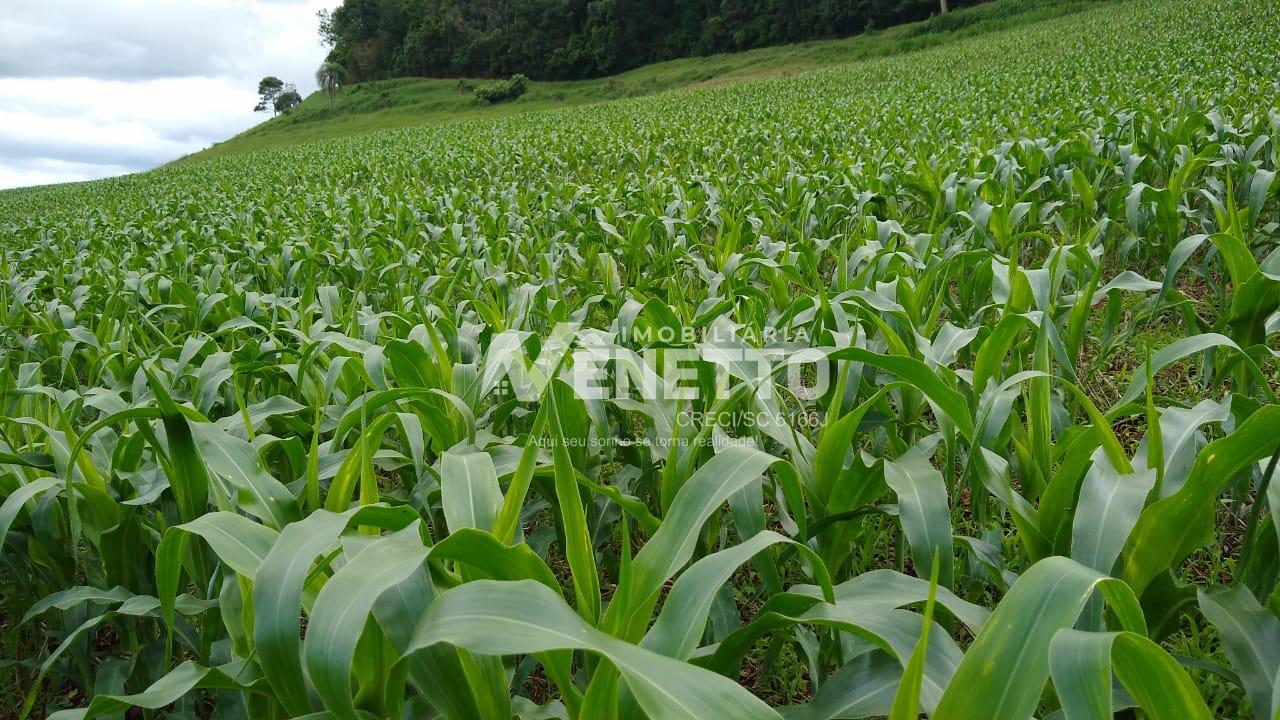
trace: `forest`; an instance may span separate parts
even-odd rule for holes
[[[329,59],[347,68],[351,82],[410,76],[449,77],[494,77],[522,73],[536,80],[559,80],[598,77],[665,60],[850,35],[922,19],[941,12],[944,4],[953,7],[977,4],[980,0],[761,0],[345,0],[338,9],[320,13],[320,35],[331,48]]]

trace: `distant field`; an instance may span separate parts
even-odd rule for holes
[[[1024,14],[925,48],[789,75],[782,71],[898,37],[815,45],[657,66],[621,78],[619,94],[650,81],[695,88],[586,104],[603,80],[552,102],[541,85],[527,101],[434,124],[300,143],[306,130],[423,119],[416,105],[357,113],[379,86],[344,92],[331,122],[304,123],[328,106],[315,98],[276,137],[289,145],[183,163],[124,178],[0,193],[0,702],[18,717],[327,718],[770,719],[1278,718],[1280,674],[1280,5],[1270,0],[1125,0],[1031,23]],[[444,84],[402,82],[395,97],[461,103]]]
[[[366,83],[348,87],[332,102],[324,93],[314,92],[291,115],[275,118],[226,141],[182,159],[181,162],[288,145],[319,139],[355,135],[374,131],[479,118],[491,118],[518,112],[570,106],[645,95],[681,88],[794,74],[819,68],[925,48],[957,39],[1076,12],[1105,0],[995,0],[984,5],[958,10],[949,15],[847,39],[804,43],[738,53],[682,59],[647,66],[612,77],[581,81],[533,83],[529,92],[518,100],[494,105],[478,102],[468,93],[460,92],[457,78],[445,80],[410,78]],[[468,82],[481,85],[486,80],[471,78]]]

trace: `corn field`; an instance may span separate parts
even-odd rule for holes
[[[0,655],[16,717],[752,719],[1280,718],[1280,182],[1280,5],[1270,0],[1125,0],[1054,20],[825,71],[574,108],[373,134],[173,167],[121,179],[0,194]]]

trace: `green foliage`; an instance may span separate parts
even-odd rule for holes
[[[505,80],[500,80],[475,87],[473,91],[474,96],[477,100],[489,103],[496,103],[517,98],[525,94],[528,89],[528,77],[518,73]]]
[[[279,113],[287,114],[301,104],[302,99],[298,92],[290,87],[276,97],[273,104],[276,112]]]
[[[317,85],[326,95],[330,101],[334,99],[340,87],[346,83],[347,75],[346,69],[336,62],[325,61],[318,68],[315,75]]]
[[[939,0],[858,0],[800,3],[784,0],[604,0],[590,3],[583,0],[474,0],[461,4],[445,0],[344,0],[336,10],[320,14],[319,34],[332,49],[328,59],[349,66],[357,81],[409,76],[455,77],[462,74],[498,77],[522,69],[540,80],[578,79],[613,74],[646,64],[695,55],[709,55],[810,40],[850,36],[872,26],[883,28],[934,17],[951,18],[940,29],[960,28],[972,20],[962,11],[940,15]],[[951,1],[952,5],[979,5],[983,0]]]
[[[275,76],[266,76],[259,83],[258,87],[259,103],[254,107],[255,112],[274,110],[276,101],[280,95],[284,92],[285,86],[284,82]]]
[[[945,718],[1274,716],[1280,692],[1279,405],[1280,200],[1275,58],[1280,7],[1269,1],[1132,0],[918,52],[800,75],[536,113],[509,114],[216,159],[108,181],[0,193],[0,578],[4,665],[21,686],[11,705],[22,717],[481,718]],[[780,349],[803,354],[798,380],[831,379],[812,393],[775,360]],[[573,392],[580,377],[661,392]]]

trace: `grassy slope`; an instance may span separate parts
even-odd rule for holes
[[[365,83],[349,86],[332,103],[320,92],[313,93],[291,114],[269,120],[226,141],[178,160],[183,162],[381,130],[477,118],[645,95],[691,86],[793,74],[817,68],[915,50],[954,39],[1063,15],[1095,4],[1101,0],[995,0],[984,5],[958,10],[941,17],[842,40],[818,41],[734,53],[674,60],[638,68],[612,77],[577,81],[531,83],[529,93],[515,101],[494,105],[483,104],[458,90],[458,80],[407,78]]]

